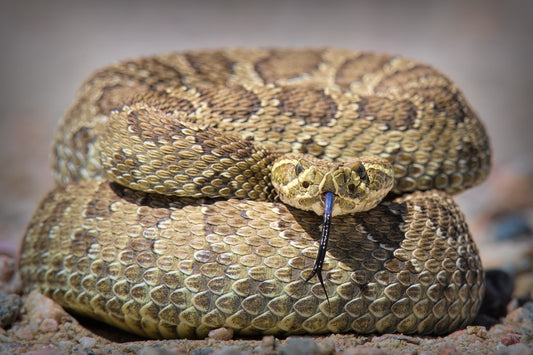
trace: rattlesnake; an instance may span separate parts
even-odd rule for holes
[[[467,325],[477,313],[484,290],[484,275],[478,253],[463,216],[450,196],[482,182],[490,170],[490,148],[485,129],[455,84],[430,66],[401,57],[375,53],[332,49],[236,49],[175,53],[124,61],[95,72],[82,86],[75,101],[57,130],[53,154],[57,188],[45,197],[29,225],[21,250],[20,269],[26,290],[37,288],[70,310],[148,337],[205,337],[212,328],[231,327],[239,336],[314,334],[333,332],[443,334]],[[317,253],[325,191],[334,197],[327,255],[313,278]]]

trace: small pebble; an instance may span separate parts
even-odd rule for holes
[[[96,339],[89,337],[83,337],[78,340],[83,349],[87,350],[88,349],[92,348],[95,344],[96,343]]]
[[[50,299],[46,297],[37,291],[32,291],[28,296],[26,301],[25,308],[29,317],[32,322],[40,323],[43,319],[53,319],[57,321],[57,322],[61,322],[62,318],[69,316],[57,303]]]
[[[69,341],[60,341],[58,344],[58,346],[61,350],[67,352],[65,351],[70,351],[73,347],[73,342]]]
[[[477,335],[479,337],[483,339],[487,339],[488,338],[488,334],[486,328],[483,326],[468,326],[467,329],[467,334],[473,335]]]
[[[39,327],[40,331],[45,332],[43,333],[56,332],[58,329],[58,324],[56,320],[54,319],[49,318],[44,320],[43,321]]]
[[[208,333],[208,337],[215,340],[225,341],[226,340],[231,340],[233,337],[233,330],[228,328],[219,328],[217,329],[212,330]]]
[[[277,352],[275,350],[277,345],[276,338],[273,336],[264,336],[260,344],[255,350],[256,353],[265,354],[273,353]]]
[[[437,346],[438,352],[437,350],[437,355],[459,355],[461,354],[453,344],[449,343],[445,343]]]
[[[10,326],[18,317],[20,313],[22,302],[19,296],[15,294],[11,294],[7,295],[0,293],[0,328],[6,328]]]
[[[521,336],[517,334],[509,334],[502,337],[501,342],[503,345],[508,346],[516,344],[520,342]]]
[[[33,332],[29,326],[25,326],[15,330],[14,335],[18,338],[22,340],[29,340],[33,339],[34,332]]]
[[[286,345],[281,348],[281,354],[288,355],[319,355],[323,352],[312,338],[302,337],[288,337],[287,340]]]

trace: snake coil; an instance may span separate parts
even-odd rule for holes
[[[57,187],[44,198],[30,222],[21,249],[20,268],[26,291],[36,288],[70,310],[150,338],[204,338],[212,328],[229,327],[239,336],[341,333],[368,333],[445,334],[468,324],[477,314],[484,290],[484,276],[479,255],[462,214],[450,196],[482,182],[490,170],[490,148],[485,129],[455,84],[430,66],[400,57],[366,52],[326,49],[236,49],[175,53],[123,61],[96,72],[82,86],[74,103],[57,129],[53,154]],[[328,248],[318,278],[312,277],[322,220],[316,213],[324,212],[324,192],[334,195]]]

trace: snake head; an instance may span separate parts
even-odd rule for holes
[[[281,201],[296,208],[313,211],[319,215],[324,215],[324,194],[330,192],[334,194],[332,216],[354,213],[372,209],[383,199],[393,186],[394,182],[394,176],[392,166],[388,161],[382,158],[373,156],[363,157],[345,162],[336,162],[320,159],[304,154],[288,154],[277,159],[272,166],[271,177],[273,186],[278,192]]]

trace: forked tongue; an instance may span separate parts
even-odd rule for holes
[[[327,192],[324,194],[325,204],[324,217],[323,222],[323,226],[320,241],[320,246],[324,245],[324,256],[326,250],[327,244],[329,237],[329,231],[331,224],[332,213],[334,198],[334,194],[331,192]]]
[[[321,273],[326,253],[329,236],[329,232],[331,224],[332,213],[334,198],[334,194],[331,192],[326,192],[324,195],[325,202],[325,206],[323,223],[321,235],[319,242],[319,246],[316,259],[311,273],[306,280],[306,282],[310,280],[316,274],[319,280],[328,300],[329,305],[329,300],[325,286],[323,282],[323,278]]]

